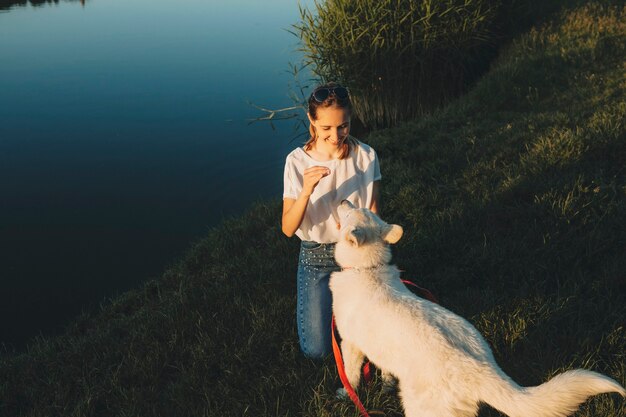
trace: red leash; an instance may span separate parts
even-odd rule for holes
[[[357,394],[353,388],[350,384],[347,377],[343,363],[342,355],[336,337],[336,327],[333,315],[331,322],[332,334],[332,346],[338,373],[343,386],[352,401],[359,410],[363,417],[370,417],[363,405],[360,401]]]
[[[350,384],[346,375],[341,351],[337,341],[335,320],[333,315],[331,323],[332,347],[338,373],[343,386],[351,400],[359,410],[362,417],[370,417],[365,408],[359,399],[354,389]],[[402,280],[403,284],[412,286],[418,289],[423,297],[433,302],[438,304],[438,300],[429,290],[419,286],[412,282],[407,280]],[[370,363],[368,360],[363,367],[364,378],[368,384],[371,382],[371,374]]]

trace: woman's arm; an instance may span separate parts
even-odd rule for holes
[[[310,197],[302,194],[297,198],[299,199],[283,198],[282,230],[285,235],[289,237],[293,236],[303,220],[307,205]]]
[[[372,200],[371,204],[369,208],[373,213],[377,214],[379,213],[380,205],[379,201],[380,193],[380,184],[379,186],[380,181],[374,181],[373,184]]]
[[[304,172],[303,189],[297,199],[285,198],[283,200],[282,229],[283,233],[289,237],[293,236],[301,224],[304,217],[309,199],[315,188],[321,179],[331,173],[327,167],[315,166],[306,169]]]

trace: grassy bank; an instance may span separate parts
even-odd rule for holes
[[[394,260],[407,275],[435,292],[444,306],[468,318],[485,335],[503,369],[523,385],[537,385],[561,370],[578,367],[604,372],[626,385],[626,302],[626,110],[624,64],[626,38],[625,9],[589,5],[564,14],[552,24],[531,31],[516,39],[469,94],[429,118],[371,134],[367,140],[380,153],[383,176],[383,218],[404,225],[405,236],[394,250]],[[333,399],[339,382],[331,359],[317,364],[301,357],[295,330],[295,273],[298,243],[280,233],[280,201],[258,204],[244,216],[226,222],[189,250],[185,258],[163,274],[162,278],[108,302],[101,310],[78,318],[62,337],[32,342],[26,352],[0,357],[0,416],[358,416],[352,404]],[[620,417],[626,415],[625,401],[605,394],[585,404],[578,416]],[[396,396],[382,395],[377,381],[371,389],[360,389],[366,407],[393,416],[402,416]],[[480,416],[499,415],[485,406]]]

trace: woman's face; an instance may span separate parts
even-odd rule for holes
[[[317,120],[313,120],[309,114],[309,120],[314,127],[317,134],[317,142],[321,141],[332,146],[339,146],[348,136],[350,129],[350,111],[347,109],[334,106],[321,108],[317,108]]]

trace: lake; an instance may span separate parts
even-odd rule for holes
[[[248,124],[247,119],[263,116],[248,101],[275,109],[294,105],[288,94],[293,78],[288,64],[298,62],[298,39],[286,30],[299,20],[298,2],[291,0],[187,0],[182,2],[158,0],[113,0],[34,2],[0,0],[0,341],[9,349],[22,349],[26,341],[38,334],[53,335],[84,309],[97,308],[101,301],[155,278],[224,217],[241,213],[255,200],[281,197],[284,157],[302,140],[291,143],[293,122],[277,123],[275,131],[266,123]]]

